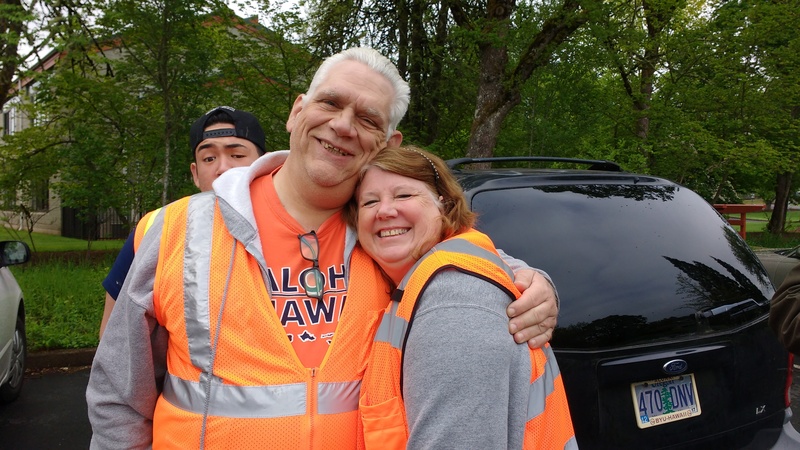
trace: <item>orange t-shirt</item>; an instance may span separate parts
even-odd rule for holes
[[[347,227],[339,211],[324,222],[316,231],[319,243],[319,267],[325,278],[325,288],[322,301],[307,296],[299,280],[303,271],[312,267],[312,262],[304,259],[301,253],[299,235],[307,233],[294,218],[289,215],[280,202],[273,184],[273,173],[255,179],[250,186],[251,199],[268,272],[268,288],[273,306],[300,361],[308,368],[319,367],[333,338],[347,295],[344,267],[344,246]]]

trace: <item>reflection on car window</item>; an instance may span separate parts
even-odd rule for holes
[[[595,348],[672,338],[679,335],[723,331],[764,316],[767,312],[772,289],[757,260],[731,227],[699,195],[675,185],[648,183],[622,185],[598,183],[542,186],[477,192],[472,199],[472,207],[478,214],[478,228],[490,235],[498,247],[536,267],[542,268],[550,274],[557,286],[561,300],[558,329],[552,343],[563,348]]]

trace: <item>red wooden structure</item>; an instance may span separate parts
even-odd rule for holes
[[[723,215],[725,216],[727,221],[732,225],[738,225],[740,229],[739,234],[744,240],[746,237],[746,213],[763,211],[767,205],[759,204],[713,204],[714,208]],[[734,214],[739,214],[738,218],[728,216]]]

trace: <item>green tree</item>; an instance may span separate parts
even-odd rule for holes
[[[673,44],[673,48],[683,50],[672,52],[669,73],[662,84],[660,98],[668,109],[663,129],[659,131],[656,169],[674,173],[678,167],[680,176],[712,202],[736,200],[737,192],[761,192],[767,200],[774,197],[777,203],[769,229],[777,231],[783,228],[783,221],[791,187],[792,174],[797,164],[797,121],[793,116],[798,100],[797,55],[797,2],[721,2],[711,4],[707,20],[697,21],[695,28],[676,35],[683,45]]]
[[[759,137],[770,145],[780,156],[774,170],[775,188],[775,202],[768,229],[772,234],[784,231],[789,203],[799,184],[796,176],[800,162],[800,26],[800,2],[791,0],[770,2],[753,2],[750,16],[752,23],[745,34],[752,42],[759,69],[764,73],[763,89],[756,92],[762,100],[757,115],[753,121]]]
[[[185,158],[173,156],[173,149],[181,147],[177,143],[185,141],[187,117],[192,117],[207,97],[213,93],[212,85],[218,54],[211,45],[225,28],[213,17],[210,2],[202,0],[111,0],[107,5],[98,21],[102,35],[113,38],[120,51],[113,64],[118,76],[124,78],[129,85],[138,86],[140,102],[145,104],[149,113],[150,136],[160,135],[160,149],[163,153],[161,202],[165,204],[170,200],[175,189],[171,189],[170,182],[175,160],[185,162]],[[185,173],[185,166],[178,165],[180,173]]]
[[[514,49],[508,45],[514,24],[512,16],[517,8],[516,1],[489,1],[485,4],[485,9],[468,14],[469,9],[467,4],[456,3],[450,7],[456,23],[461,27],[476,33],[476,43],[479,57],[478,92],[467,151],[467,156],[478,157],[492,156],[502,124],[511,109],[520,103],[522,88],[534,71],[548,64],[555,50],[589,19],[578,1],[565,0],[551,11],[543,8],[537,11],[541,25],[537,32],[527,34],[518,48]],[[515,59],[511,58],[513,49],[519,52]]]
[[[305,54],[259,25],[236,18],[225,6],[213,2],[168,0],[164,1],[114,1],[93,5],[90,11],[73,8],[59,9],[49,31],[57,29],[59,37],[56,62],[52,69],[37,74],[38,93],[27,113],[35,125],[6,140],[1,154],[20,170],[4,175],[7,185],[20,187],[34,175],[55,180],[51,186],[62,198],[62,205],[79,209],[87,219],[113,208],[123,220],[133,220],[144,211],[195,191],[187,167],[194,157],[188,147],[188,131],[192,121],[214,106],[229,104],[269,116],[275,148],[285,148],[285,122],[293,94],[294,84],[304,80]],[[84,20],[94,13],[95,21]],[[269,75],[280,70],[279,76]]]
[[[19,44],[26,22],[30,19],[30,15],[23,7],[20,0],[0,0],[0,105],[5,104],[8,97],[12,90],[13,82],[17,74],[17,67],[23,61],[19,54]]]
[[[622,116],[631,121],[621,131],[630,130],[619,137],[631,143],[646,160],[647,170],[655,170],[656,158],[651,140],[654,124],[654,116],[664,113],[653,109],[665,76],[670,70],[670,54],[687,49],[685,45],[673,48],[679,40],[670,38],[690,26],[702,7],[702,2],[693,2],[682,0],[650,0],[641,2],[612,1],[602,3],[589,26],[598,52],[604,54],[606,59],[600,70],[613,71],[624,93],[630,112]]]
[[[443,149],[446,142],[462,144],[456,151],[473,156],[489,156],[493,151],[506,116],[521,100],[521,92],[527,81],[536,70],[547,65],[553,52],[589,18],[578,1],[566,0],[553,5],[528,2],[518,6],[516,1],[494,0],[483,2],[442,1],[433,3],[418,1],[377,0],[370,2],[342,3],[311,2],[312,42],[320,57],[354,43],[366,43],[395,58],[399,69],[411,86],[412,94],[408,115],[403,125],[404,134],[412,141],[439,149],[441,153],[450,154],[451,150]]]
[[[222,104],[226,104],[249,111],[257,116],[266,134],[266,151],[288,149],[288,134],[286,130],[286,121],[296,96],[306,90],[317,64],[305,48],[295,41],[302,39],[305,27],[298,8],[285,9],[282,4],[264,6],[261,15],[270,19],[266,24],[240,20],[231,13],[226,19],[232,24],[227,29],[227,35],[223,35],[214,45],[220,60],[220,88],[216,100]]]

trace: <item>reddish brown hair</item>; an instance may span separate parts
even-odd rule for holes
[[[363,167],[360,173],[355,193],[344,209],[344,218],[353,229],[357,227],[358,204],[356,198],[365,173],[371,167],[376,167],[385,171],[423,182],[435,194],[442,197],[442,240],[467,230],[474,225],[476,215],[469,209],[461,186],[452,174],[444,161],[436,155],[415,146],[402,146],[398,147],[388,147],[382,150],[367,164]]]

